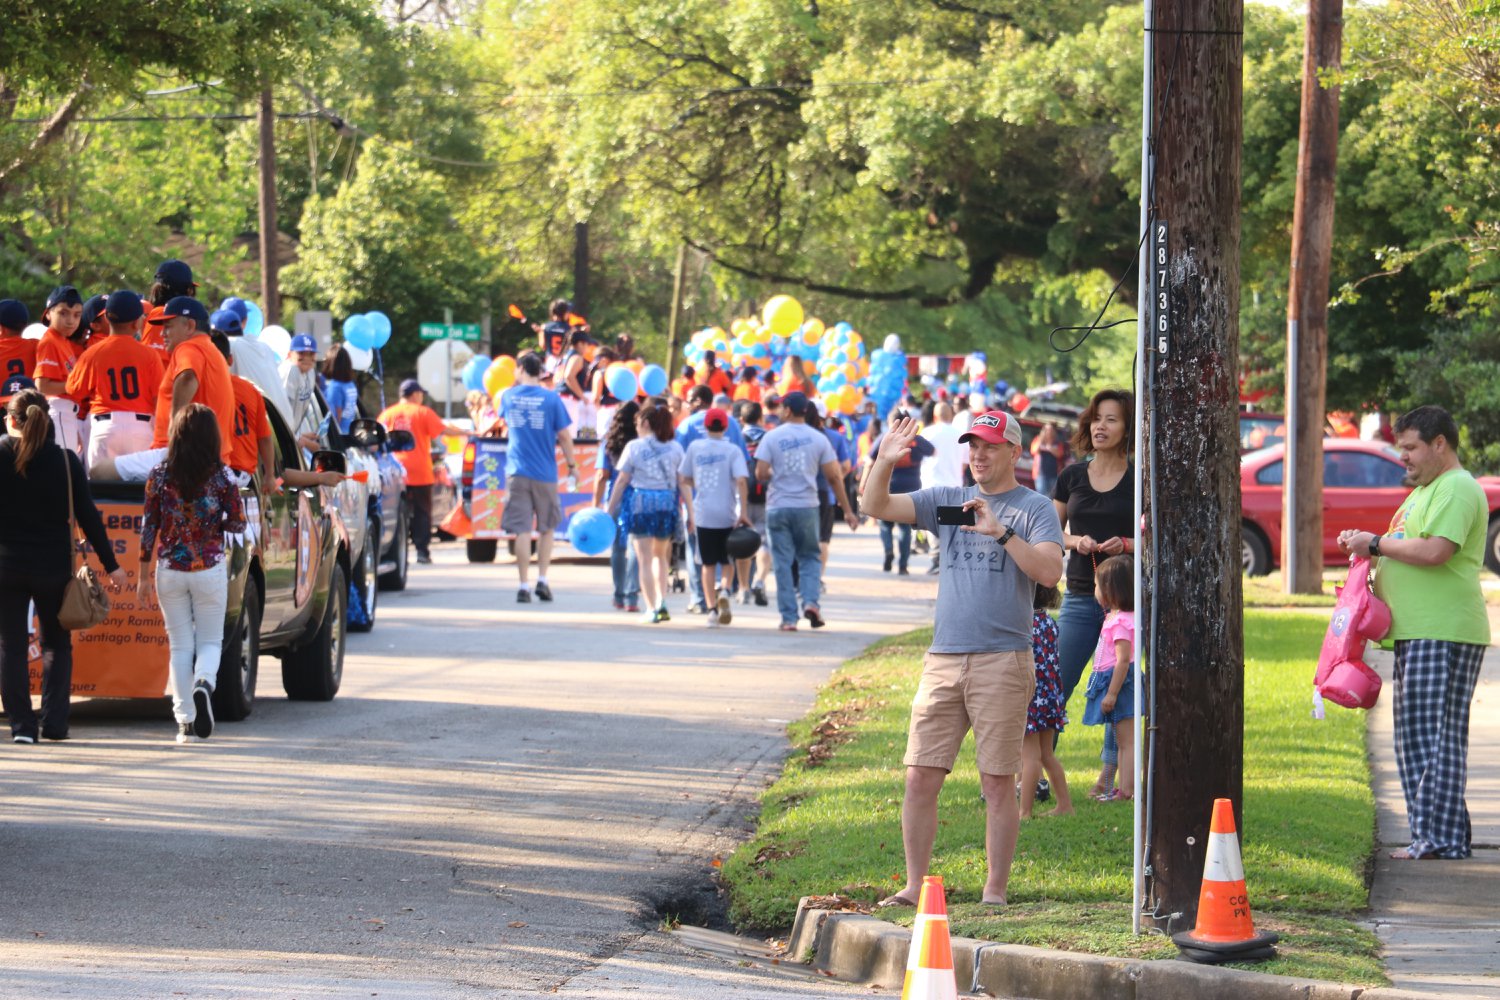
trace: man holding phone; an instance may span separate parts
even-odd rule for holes
[[[926,656],[909,728],[902,822],[907,871],[905,888],[883,901],[882,906],[914,906],[929,864],[937,830],[937,797],[968,729],[974,729],[977,761],[986,802],[988,875],[981,901],[1003,906],[1019,827],[1014,781],[1020,770],[1027,711],[1036,683],[1030,631],[1035,585],[1054,586],[1063,574],[1063,534],[1054,509],[1046,497],[1019,485],[1014,474],[1023,439],[1017,418],[1000,410],[977,415],[959,442],[969,444],[969,464],[975,487],[934,487],[903,495],[889,493],[891,473],[917,436],[917,424],[908,417],[892,422],[873,461],[864,489],[864,510],[880,520],[913,524],[936,535],[942,555],[933,642]]]

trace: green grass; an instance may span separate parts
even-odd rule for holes
[[[1257,927],[1282,933],[1282,957],[1254,967],[1262,971],[1373,984],[1385,983],[1374,936],[1354,925],[1353,916],[1367,905],[1365,874],[1373,841],[1374,809],[1365,754],[1363,714],[1331,707],[1322,723],[1310,719],[1311,679],[1325,624],[1316,614],[1251,610],[1246,613],[1246,747],[1242,849]],[[778,928],[789,925],[799,896],[834,894],[872,902],[901,886],[903,861],[900,830],[901,768],[909,706],[932,630],[924,629],[879,642],[837,671],[808,717],[789,727],[795,750],[781,779],[765,793],[757,836],[728,859],[722,871],[732,891],[732,917],[741,927]],[[1131,813],[1125,805],[1095,803],[1083,794],[1097,775],[1101,729],[1071,724],[1058,749],[1078,809],[1074,816],[1039,815],[1023,824],[1009,889],[1010,907],[998,916],[977,903],[985,876],[983,811],[970,737],[939,799],[940,828],[931,870],[946,876],[952,925],[958,934],[1005,942],[1134,957],[1170,957],[1176,950],[1161,936],[1129,934]],[[1082,715],[1082,685],[1068,709],[1074,720]]]
[[[1288,594],[1283,591],[1283,579],[1280,571],[1257,577],[1243,576],[1243,604],[1247,608],[1332,608],[1336,600],[1335,587],[1341,585],[1347,574],[1347,567],[1326,570],[1322,579],[1322,594]]]

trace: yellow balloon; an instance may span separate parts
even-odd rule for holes
[[[506,389],[515,383],[516,362],[513,356],[503,355],[494,359],[485,372],[483,379],[484,386],[491,397],[497,397]]]
[[[803,325],[803,311],[801,305],[790,296],[778,295],[766,302],[763,311],[763,321],[776,335],[789,336]]]
[[[846,386],[842,391],[838,411],[846,415],[854,414],[863,402],[862,395],[855,386]]]
[[[812,332],[814,338],[811,342],[816,342],[817,339],[821,338],[826,328],[823,322],[814,316],[805,320],[804,324],[804,328]]]
[[[859,371],[858,365],[852,362],[847,362],[839,368],[845,375],[847,379],[851,383],[856,381],[861,377]]]

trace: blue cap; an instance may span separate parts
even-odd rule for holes
[[[242,325],[249,318],[249,309],[246,300],[237,296],[231,296],[226,298],[219,304],[219,310],[226,310],[231,311],[237,315]],[[229,328],[215,325],[215,329],[223,329],[227,332]]]
[[[48,295],[45,306],[46,311],[61,304],[82,306],[83,302],[82,298],[76,287],[69,285],[63,285],[57,287]]]
[[[144,315],[144,307],[140,296],[129,290],[118,290],[108,295],[103,312],[111,322],[122,323],[130,323]]]
[[[147,321],[152,325],[164,325],[168,320],[178,317],[187,317],[193,319],[197,327],[207,333],[209,327],[209,318],[205,307],[196,299],[190,296],[177,296],[167,302],[159,315]]]
[[[157,282],[174,287],[192,287],[196,288],[191,267],[183,261],[175,259],[169,259],[159,264],[154,277]]]
[[[408,378],[401,382],[399,390],[401,396],[404,397],[416,392],[425,392],[419,381],[414,378]]]
[[[788,412],[795,416],[801,416],[805,415],[810,406],[809,398],[801,391],[791,391],[781,398],[781,404]]]
[[[311,335],[305,334],[297,334],[291,338],[289,352],[316,352],[317,346],[315,339]]]
[[[0,387],[0,394],[8,398],[26,389],[35,389],[35,384],[32,379],[24,375],[16,374],[6,379]]]
[[[108,296],[103,293],[92,296],[84,302],[80,325],[80,329],[86,329],[91,328],[94,322],[104,315]]]
[[[223,332],[230,335],[240,335],[243,330],[243,319],[237,312],[230,308],[221,308],[211,314],[209,326],[213,330]]]
[[[20,331],[30,324],[29,311],[23,302],[13,299],[0,300],[0,327]]]

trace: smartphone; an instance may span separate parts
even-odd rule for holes
[[[974,526],[976,522],[974,511],[961,506],[951,505],[937,505],[936,510],[937,524],[944,525]]]

